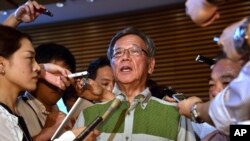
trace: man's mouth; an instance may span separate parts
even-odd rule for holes
[[[132,68],[128,66],[125,66],[121,67],[120,71],[124,72],[128,72],[132,71]]]

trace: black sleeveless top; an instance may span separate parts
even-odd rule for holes
[[[9,113],[17,117],[18,117],[18,125],[23,132],[23,137],[22,141],[32,141],[32,138],[29,132],[25,122],[23,118],[23,117],[20,116],[15,114],[15,113],[12,112],[10,108],[6,105],[0,102],[0,105],[4,107]]]

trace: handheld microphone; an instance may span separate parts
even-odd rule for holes
[[[43,14],[48,16],[53,17],[53,16],[52,12],[47,9],[41,8],[39,9],[35,9],[36,11]],[[29,1],[33,1],[35,0],[31,0]],[[17,6],[18,8],[18,5]]]
[[[89,133],[93,130],[101,123],[107,119],[114,111],[115,110],[120,106],[121,102],[125,99],[124,96],[120,95],[118,95],[107,110],[102,116],[97,116],[95,120],[90,123],[74,140],[75,141],[81,141],[86,138]]]
[[[48,16],[53,17],[53,16],[52,12],[47,9],[39,8],[41,9],[37,9],[35,10],[43,14]]]
[[[196,60],[195,58],[196,61],[205,63],[209,65],[210,67],[216,63],[216,61],[212,59],[205,57],[201,55],[197,55]]]
[[[124,101],[124,99],[125,99],[123,95],[118,95],[107,110],[102,116],[103,121],[105,121],[110,114],[119,107],[122,101]]]
[[[81,72],[70,74],[67,76],[70,78],[78,77],[87,75],[89,73],[87,71],[83,71]]]

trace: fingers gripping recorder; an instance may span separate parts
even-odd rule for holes
[[[87,71],[83,71],[81,72],[70,74],[69,73],[68,78],[75,78],[82,77],[83,84],[82,87],[84,89],[86,89],[88,84],[88,78],[87,80],[88,76],[88,72]]]
[[[185,99],[186,97],[181,93],[176,93],[175,95],[174,93],[172,97],[178,102],[179,102]]]

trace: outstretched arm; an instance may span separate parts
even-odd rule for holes
[[[15,11],[15,12],[10,15],[3,23],[3,25],[4,25],[16,28],[20,23],[25,22],[23,23],[28,23],[34,21],[41,13],[36,9],[45,9],[45,7],[44,6],[37,3],[36,1],[32,0],[28,0],[26,3],[18,7]]]

